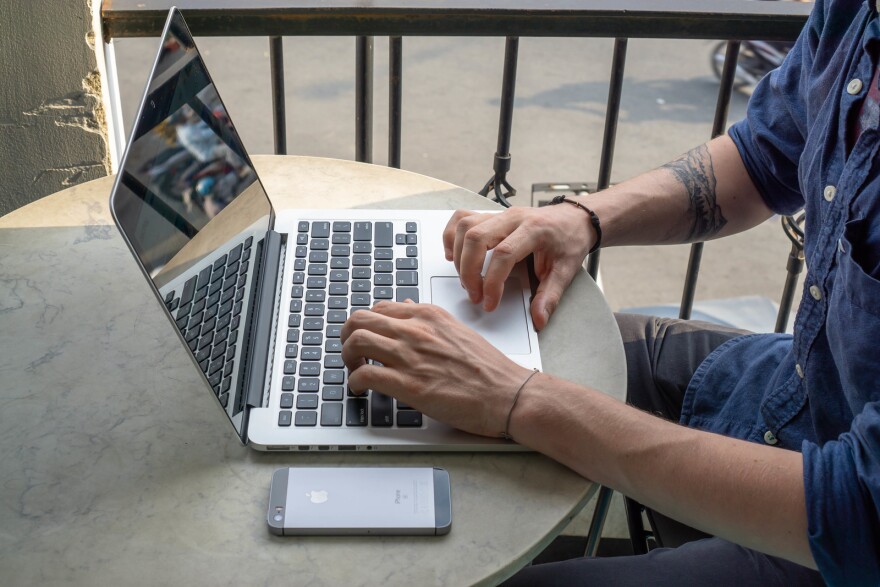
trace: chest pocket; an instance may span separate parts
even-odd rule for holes
[[[867,232],[870,226],[867,220],[853,220],[845,225],[843,238],[837,253],[838,269],[829,303],[827,325],[828,338],[838,371],[843,392],[853,415],[860,413],[866,401],[880,401],[880,282],[877,264],[878,254]]]

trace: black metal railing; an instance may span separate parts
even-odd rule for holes
[[[177,0],[176,5],[184,12],[195,36],[269,36],[275,152],[287,153],[282,37],[315,35],[356,36],[357,51],[355,72],[356,100],[355,152],[357,161],[373,162],[373,37],[390,36],[388,165],[400,168],[402,133],[402,36],[505,36],[506,40],[497,147],[491,177],[480,192],[507,206],[516,191],[506,178],[512,162],[510,153],[519,37],[603,37],[615,39],[597,186],[599,190],[609,187],[625,69],[628,38],[717,39],[729,40],[711,135],[715,137],[725,131],[740,41],[754,39],[785,41],[795,39],[809,14],[810,5],[796,2],[758,2],[746,0],[506,0],[318,0],[285,6],[277,0]],[[105,39],[128,37],[160,36],[170,0],[105,0],[102,9]],[[680,318],[690,318],[703,248],[699,242],[692,246],[680,307]],[[588,260],[588,270],[595,279],[598,272],[600,254],[597,250]]]

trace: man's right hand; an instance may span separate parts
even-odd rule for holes
[[[498,214],[484,214],[461,210],[455,212],[444,230],[443,237],[446,259],[454,262],[462,283],[473,303],[481,303],[486,311],[493,311],[500,302],[505,282],[515,264],[534,252],[536,275],[540,283],[531,305],[531,315],[536,328],[540,330],[546,326],[563,293],[581,267],[587,252],[594,244],[596,235],[589,218],[584,212],[568,204],[537,208],[515,207]],[[491,249],[493,253],[485,274],[481,274],[486,256]]]

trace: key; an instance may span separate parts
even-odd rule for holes
[[[297,361],[292,359],[287,359],[289,360],[285,360],[284,365],[283,371],[285,375],[292,375],[296,374],[297,366]]]
[[[322,391],[322,399],[325,401],[342,401],[344,394],[344,390],[343,386],[325,386]],[[337,404],[340,406],[340,417],[341,415],[341,404]]]
[[[311,377],[320,375],[321,369],[320,363],[314,362],[302,362],[299,367],[299,375]]]
[[[294,264],[294,270],[297,272],[304,272],[306,268],[306,260],[304,259],[295,259]]]
[[[328,338],[340,338],[341,334],[342,324],[328,324],[325,332]]]
[[[393,425],[393,411],[392,398],[381,393],[374,391],[370,400],[370,419],[372,426],[379,427],[389,427]]]
[[[330,269],[348,269],[350,266],[350,260],[346,257],[338,257],[330,259]]]
[[[371,302],[371,296],[367,293],[353,293],[351,296],[351,306],[370,306]]]
[[[286,376],[282,378],[282,385],[281,387],[282,391],[293,391],[295,386],[295,377],[291,376]]]
[[[298,328],[289,328],[287,335],[287,343],[295,343],[299,341],[300,332]]]
[[[403,302],[410,298],[414,302],[419,303],[419,292],[418,288],[410,288],[403,287],[397,288],[396,295],[396,302]]]
[[[330,223],[322,221],[316,221],[312,222],[311,229],[311,236],[314,238],[328,238],[330,234]]]
[[[287,410],[279,412],[278,425],[282,427],[289,427],[291,424],[291,420],[292,412]]]
[[[327,274],[328,268],[327,264],[313,264],[308,266],[308,274],[311,276],[323,276]]]
[[[357,398],[350,398],[346,400],[346,425],[353,427],[362,427],[367,425],[367,398],[355,397]]]
[[[295,248],[295,257],[298,258],[305,258],[307,255],[308,250],[306,246],[304,246],[300,245]]]
[[[306,304],[304,312],[304,316],[323,316],[325,312],[325,305],[318,303],[311,304]]]
[[[313,411],[297,411],[295,414],[295,426],[316,426],[317,422],[317,412]]]
[[[302,308],[302,300],[299,299],[295,299],[291,301],[290,306],[290,312],[293,313],[297,313],[301,312]]]
[[[203,269],[198,275],[197,285],[196,283],[195,289],[198,290],[209,284],[212,268],[209,266]]]
[[[393,259],[393,250],[389,248],[383,249],[377,249],[374,254],[374,258],[377,260],[389,260]]]
[[[368,267],[356,267],[352,269],[352,279],[371,279],[371,269]]]
[[[418,248],[415,246],[407,246],[406,249],[406,256],[409,257],[417,257],[418,253]]]
[[[395,260],[396,264],[396,270],[414,270],[418,269],[418,262],[416,258],[399,258]]]
[[[308,331],[322,331],[324,326],[324,318],[305,318],[303,321],[303,330]]]
[[[180,301],[181,305],[189,304],[193,299],[196,287],[197,276],[192,276],[185,284],[183,290],[181,294]],[[225,264],[225,256],[217,261],[223,260]],[[173,295],[173,293],[169,295]]]
[[[356,254],[352,256],[352,265],[355,267],[368,266],[372,263],[372,259],[370,255],[366,254]]]
[[[326,292],[323,290],[308,290],[306,293],[306,302],[310,302],[317,303],[325,301]]]
[[[390,261],[376,261],[373,268],[376,273],[391,273],[394,269],[394,264]],[[398,259],[397,261],[398,263],[403,260],[410,260],[408,259]],[[397,268],[400,269],[400,267]]]
[[[317,392],[319,388],[320,384],[319,379],[315,378],[304,378],[299,380],[298,389],[299,392]]]
[[[287,344],[285,350],[285,358],[296,358],[298,353],[298,344]]]
[[[376,287],[373,291],[373,295],[375,299],[379,300],[384,299],[392,299],[393,295],[392,288],[390,287]]]
[[[330,252],[331,256],[336,257],[346,257],[350,256],[351,252],[351,247],[344,245],[333,245]]]
[[[412,410],[405,410],[403,411],[398,411],[397,416],[397,423],[398,427],[422,427],[422,413]]]
[[[413,286],[418,285],[418,273],[414,271],[398,271],[396,275],[396,286]]]
[[[342,310],[347,309],[348,305],[348,301],[346,297],[338,296],[334,296],[329,299],[327,307],[330,309]]]
[[[301,343],[305,346],[321,346],[323,343],[323,334],[319,332],[307,332],[303,334]]]
[[[414,245],[418,244],[417,234],[407,234],[406,237],[406,244],[409,245]]]
[[[309,229],[309,225],[308,221],[299,221],[298,224],[298,232],[303,233],[303,232],[308,233]]]
[[[417,231],[417,226],[416,222],[407,222],[405,226],[405,229],[407,233],[416,233]]]
[[[337,354],[329,354],[324,357],[324,365],[325,369],[340,369],[344,368],[344,363],[341,355]]]
[[[389,222],[375,222],[375,233],[374,244],[376,248],[380,248],[391,247],[393,244],[393,223]]]
[[[355,242],[353,248],[353,252],[356,254],[368,254],[372,253],[372,243],[368,242]]]
[[[325,352],[330,353],[340,353],[342,349],[342,344],[341,340],[337,339],[328,339],[325,344],[324,348]]]
[[[331,238],[332,244],[351,244],[351,235],[346,233],[341,233],[339,234],[333,234]]]
[[[308,348],[304,347],[301,352],[300,359],[307,361],[319,361],[322,355],[322,351],[320,347],[316,348]]]
[[[321,426],[342,426],[343,407],[341,403],[335,403],[333,404],[325,404],[321,406]]]
[[[376,274],[373,281],[374,285],[381,286],[389,286],[393,285],[394,280],[393,275],[389,274]]]
[[[352,292],[369,292],[371,288],[371,283],[367,280],[353,280],[351,286]]]
[[[348,294],[348,283],[331,283],[329,289],[329,294],[332,296],[344,296]]]
[[[317,409],[318,405],[318,395],[299,395],[296,400],[296,409]]]
[[[296,239],[296,244],[299,245],[307,245],[308,243],[309,237],[307,233],[298,233]]]
[[[282,393],[280,400],[280,407],[284,409],[288,409],[293,407],[293,397],[294,397],[292,393]]]
[[[344,310],[329,310],[327,313],[327,322],[334,324],[341,324],[345,322],[347,318],[347,312]]]
[[[251,248],[253,241],[253,236],[250,236],[245,240],[244,245],[245,250],[249,250]]]
[[[353,237],[354,241],[372,241],[372,223],[368,221],[364,222],[354,222]]]
[[[304,289],[302,285],[293,285],[291,291],[291,298],[298,299],[303,297]]]
[[[344,370],[340,369],[332,369],[324,372],[323,377],[323,382],[326,384],[342,384],[344,380]]]
[[[351,232],[351,223],[347,221],[334,221],[332,226],[334,232]]]
[[[397,234],[395,238],[395,243],[398,245],[405,245],[406,243],[406,235],[404,234]]]
[[[305,276],[304,272],[300,271],[296,271],[293,276],[292,283],[295,284],[299,285],[303,284],[305,280]]]
[[[327,281],[325,277],[317,277],[313,276],[308,278],[306,285],[309,289],[322,289],[326,288]]]
[[[329,250],[329,239],[312,239],[310,242],[310,249],[314,251],[316,250],[321,251],[325,251]]]
[[[330,282],[348,282],[349,278],[349,272],[346,270],[338,270],[334,269],[334,270],[330,272]]]
[[[288,326],[292,328],[296,328],[300,327],[301,323],[301,315],[297,314],[290,314],[288,321]]]
[[[309,253],[309,263],[327,263],[329,259],[328,251],[313,251]]]
[[[235,344],[234,343],[233,345],[231,340],[226,355],[226,361],[233,362],[233,360],[235,356],[236,348]]]

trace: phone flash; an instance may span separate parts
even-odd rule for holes
[[[274,521],[279,522],[283,521],[283,507],[276,507],[275,512],[276,512],[274,516],[273,517]]]

